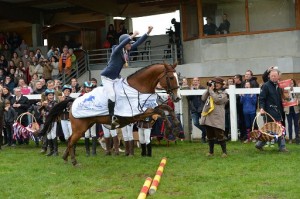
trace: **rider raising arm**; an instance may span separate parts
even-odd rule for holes
[[[112,116],[112,126],[117,127],[119,126],[117,119],[114,115],[115,97],[114,86],[113,88],[114,82],[115,82],[119,80],[121,71],[124,66],[127,67],[128,65],[129,56],[129,52],[132,48],[135,49],[146,40],[148,36],[151,32],[153,28],[152,26],[148,26],[148,31],[135,42],[132,41],[133,38],[137,36],[140,32],[135,31],[131,36],[127,34],[124,34],[120,36],[119,41],[119,45],[116,45],[112,47],[112,51],[109,62],[108,63],[105,69],[102,71],[101,76],[102,83],[103,85],[108,98],[108,103],[109,115]]]

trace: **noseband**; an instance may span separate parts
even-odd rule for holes
[[[166,79],[167,87],[167,91],[166,89],[168,95],[174,96],[173,90],[175,90],[179,88],[178,84],[176,87],[172,88],[170,82],[170,78],[172,78],[168,76],[168,73],[173,72],[171,73],[177,72],[173,69],[174,70],[169,70],[165,69],[163,74],[161,74],[158,78],[159,81],[160,79],[165,77]],[[175,79],[175,76],[174,77]]]

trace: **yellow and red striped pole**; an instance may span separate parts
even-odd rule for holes
[[[137,199],[145,199],[147,197],[148,191],[150,187],[152,180],[152,178],[148,177],[147,178],[144,183],[139,195]]]
[[[152,195],[156,192],[161,179],[162,173],[163,175],[164,168],[166,164],[167,158],[162,158],[162,159],[158,168],[155,176],[152,182],[149,192],[150,195]]]

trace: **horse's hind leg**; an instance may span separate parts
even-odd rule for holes
[[[65,162],[69,161],[68,160],[69,153],[70,149],[70,141],[69,140],[71,139],[68,139],[68,142],[67,147],[62,157]]]
[[[75,157],[75,150],[74,146],[77,142],[80,139],[81,135],[80,133],[73,132],[73,133],[70,138],[69,140],[68,149],[69,150],[68,153],[70,153],[71,157],[71,161],[74,167],[75,166],[77,165],[77,161]]]

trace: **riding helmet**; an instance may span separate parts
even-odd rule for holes
[[[72,88],[71,85],[66,84],[66,85],[63,86],[62,91],[63,93],[65,89],[69,89],[70,91],[71,92],[72,92]]]
[[[123,43],[121,42],[128,38],[131,36],[127,34],[122,34],[119,38],[119,43]],[[130,43],[130,42],[129,41],[129,43]]]
[[[86,81],[86,83],[85,81],[83,86],[86,88],[93,88],[94,85],[93,84]]]
[[[46,89],[45,94],[47,96],[50,94],[54,94],[55,93],[54,89]]]

